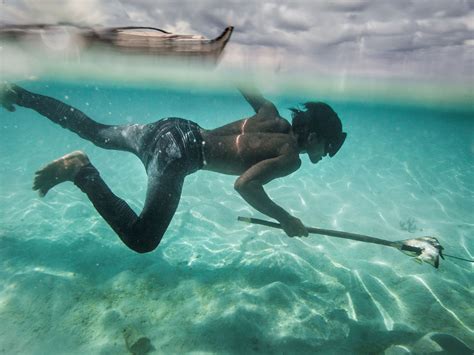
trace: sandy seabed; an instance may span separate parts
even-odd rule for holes
[[[238,215],[263,217],[246,205],[233,189],[234,177],[199,172],[187,178],[178,212],[157,251],[140,256],[127,249],[95,211],[83,193],[69,183],[57,187],[43,200],[31,191],[32,176],[41,165],[71,150],[84,149],[114,192],[139,212],[145,195],[146,177],[139,161],[128,153],[100,150],[31,111],[19,108],[16,113],[1,112],[0,197],[1,214],[0,249],[0,353],[34,354],[219,353],[320,353],[324,354],[365,353],[397,354],[445,351],[460,354],[474,348],[473,265],[453,259],[442,261],[440,269],[414,263],[410,258],[391,248],[317,236],[289,239],[280,231],[237,222]],[[419,108],[333,102],[333,106],[342,118],[348,138],[340,154],[313,167],[305,157],[302,170],[267,185],[267,194],[309,225],[370,235],[394,241],[428,235],[437,236],[447,253],[473,259],[474,123],[470,114]],[[35,84],[27,88],[65,100],[103,123],[149,122],[170,115],[192,119],[208,129],[251,113],[239,95],[216,96],[159,89],[147,90]],[[289,116],[285,108],[298,103],[283,95],[275,99],[283,115]]]

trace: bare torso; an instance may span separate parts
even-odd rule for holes
[[[276,110],[263,110],[251,117],[239,120],[218,128],[211,130],[203,130],[201,133],[205,143],[204,152],[206,163],[204,169],[226,174],[235,175],[240,175],[256,164],[262,161],[284,155],[293,155],[297,160],[298,152],[295,139],[291,133],[291,125],[283,118],[278,113]]]
[[[212,130],[205,130],[201,132],[204,143],[205,169],[225,174],[239,175],[233,186],[249,204],[259,211],[279,221],[287,234],[291,236],[309,234],[299,219],[292,216],[282,208],[271,200],[264,190],[263,185],[277,178],[289,175],[300,167],[301,163],[299,157],[300,149],[297,143],[297,137],[293,134],[290,123],[280,116],[275,106],[259,97],[256,98],[243,94],[257,113],[249,118],[240,120]]]

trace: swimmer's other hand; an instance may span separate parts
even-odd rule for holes
[[[308,235],[308,230],[303,224],[300,219],[291,216],[286,219],[282,221],[280,221],[280,223],[283,229],[289,237],[307,237]]]
[[[13,104],[16,103],[17,93],[15,90],[16,86],[7,82],[2,82],[0,85],[0,104],[7,110],[11,112],[13,112],[16,110]]]

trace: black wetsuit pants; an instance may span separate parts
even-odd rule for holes
[[[138,156],[145,166],[148,177],[148,185],[145,204],[139,216],[121,199],[113,193],[102,179],[97,169],[91,164],[82,167],[76,176],[74,182],[88,197],[96,209],[127,246],[136,252],[143,253],[151,251],[157,247],[173,216],[178,205],[185,176],[203,167],[202,146],[202,139],[199,126],[193,122],[178,118],[167,118],[150,124],[108,125],[97,123],[78,110],[53,98],[29,92],[17,86],[12,87],[16,93],[16,104],[32,109],[54,122],[103,148],[130,152]]]

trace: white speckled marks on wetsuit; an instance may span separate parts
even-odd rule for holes
[[[182,155],[179,147],[171,132],[167,132],[165,135],[168,142],[165,149],[166,151],[166,160],[172,160],[181,158]]]
[[[148,157],[144,160],[148,174],[156,174],[160,175],[172,163],[180,160],[185,170],[185,175],[202,168],[201,144],[202,140],[199,133],[199,127],[193,122],[177,118],[167,118],[154,123],[155,127],[149,130],[149,134],[152,134],[152,143],[147,145],[146,149],[142,153]]]
[[[130,125],[124,126],[120,133],[123,138],[125,138],[125,141],[129,142],[129,144],[133,150],[133,151],[138,152],[140,148],[140,143],[139,145],[140,140],[137,138],[144,134],[143,133],[143,129],[144,125],[142,124],[132,124]]]

